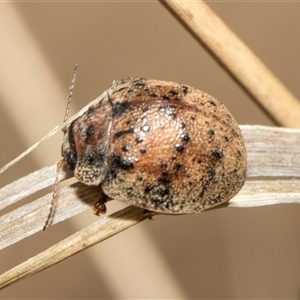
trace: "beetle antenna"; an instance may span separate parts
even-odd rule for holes
[[[58,191],[59,173],[61,168],[64,164],[64,160],[62,157],[58,162],[56,166],[56,170],[55,177],[53,195],[52,193],[52,198],[49,211],[47,218],[43,227],[43,231],[45,231],[49,224],[53,214],[55,204],[57,199]],[[76,64],[73,71],[73,74],[71,82],[69,89],[67,101],[67,104],[64,117],[63,124],[68,118],[68,116],[71,104],[74,89],[75,85],[76,73],[77,73],[78,65]]]

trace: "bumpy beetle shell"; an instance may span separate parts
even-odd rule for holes
[[[152,211],[171,214],[196,213],[227,201],[239,191],[245,181],[246,167],[246,152],[244,142],[238,125],[224,105],[210,95],[189,86],[169,82],[139,78],[127,78],[113,83],[100,102],[91,106],[86,113],[72,122],[65,132],[62,153],[67,165],[74,170],[75,178],[88,185],[101,185],[103,191],[108,197]]]

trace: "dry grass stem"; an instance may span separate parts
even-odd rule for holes
[[[222,206],[235,207],[248,207],[287,203],[300,203],[300,129],[294,129],[259,126],[240,126],[246,143],[248,157],[247,180],[241,191],[228,203]],[[106,217],[102,217],[96,222],[50,248],[44,252],[0,276],[0,289],[20,279],[25,278],[99,242],[146,219],[140,208],[130,207]],[[28,204],[22,206],[0,217],[0,250],[21,240],[37,232],[41,231],[47,215],[52,194],[48,194]],[[100,191],[98,187],[88,187],[78,182],[60,190],[54,217],[51,221],[51,225],[67,219],[83,211],[99,198]],[[55,169],[55,164],[41,169],[0,189],[0,202],[3,208],[37,191],[53,184]],[[62,170],[59,181],[61,181],[72,176],[67,170]]]
[[[177,18],[180,21],[192,32],[194,36],[204,44],[211,52],[225,67],[254,97],[258,102],[269,114],[274,119],[282,126],[300,128],[300,103],[271,72],[254,54],[226,25],[202,0],[194,1],[172,1],[160,0]]]

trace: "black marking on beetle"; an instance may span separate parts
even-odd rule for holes
[[[227,136],[223,136],[224,140],[227,142],[229,142],[229,138]]]
[[[128,152],[129,151],[129,147],[126,145],[125,144],[122,148],[123,153],[124,152]]]
[[[170,94],[173,96],[178,95],[178,92],[173,90],[171,90],[167,93]]]
[[[195,121],[195,117],[193,117],[189,118],[193,121]]]
[[[145,86],[145,82],[139,81],[135,82],[133,82],[133,86],[139,88],[143,88]]]
[[[199,197],[202,198],[203,198],[204,194],[206,190],[206,187],[204,186],[199,194]]]
[[[208,172],[209,178],[212,179],[216,174],[216,173],[215,169],[209,169]]]
[[[120,92],[126,89],[128,87],[123,87],[119,88],[119,89],[115,91],[115,93]]]
[[[99,167],[101,167],[102,166],[106,156],[105,155],[103,152],[104,151],[98,151],[95,155],[91,156],[93,155],[88,155],[85,159],[89,165],[93,165]]]
[[[148,186],[149,187],[145,187],[144,193],[147,194],[149,194],[152,188]]]
[[[144,108],[143,108],[142,112],[145,113],[150,110],[148,109],[150,108],[146,107]]]
[[[137,142],[135,143],[139,143],[143,142],[144,139],[141,137],[136,137],[135,141]]]
[[[202,163],[202,159],[200,158],[198,158],[197,161],[197,163],[201,164]]]
[[[184,95],[188,94],[189,90],[188,86],[182,85],[182,87],[181,88]]]
[[[77,161],[77,155],[76,151],[72,150],[70,150],[66,155],[65,157],[67,165],[72,169],[76,169],[75,168]]]
[[[162,173],[163,176],[165,176],[169,175],[169,172],[165,170],[163,170]]]
[[[171,98],[165,95],[163,95],[162,99],[165,101],[169,101],[170,99]]]
[[[124,102],[119,102],[115,103],[112,109],[112,117],[115,118],[119,117],[123,115],[128,111],[129,107],[129,103],[126,101],[122,101]]]
[[[93,136],[95,132],[94,127],[94,125],[89,125],[86,130],[85,135],[86,133],[86,140]]]
[[[122,130],[115,133],[113,137],[113,139],[117,139],[124,135],[133,133],[135,131],[133,130],[135,129],[131,128],[127,130]]]
[[[160,165],[161,168],[166,169],[168,165],[167,164],[166,162],[162,162]]]
[[[174,148],[179,152],[183,152],[185,149],[185,147],[183,145],[179,144],[175,144]]]
[[[180,135],[180,139],[186,142],[187,142],[191,139],[190,138],[188,133],[184,133]]]
[[[180,128],[183,129],[186,127],[186,126],[184,122],[180,122],[179,125]]]
[[[213,130],[209,130],[208,133],[209,137],[213,137],[215,135],[215,131]]]
[[[242,155],[241,151],[239,150],[237,151],[238,157],[241,157]]]
[[[90,116],[94,111],[95,107],[94,106],[90,106],[87,111],[86,114],[88,116]]]
[[[169,195],[170,191],[169,193],[169,189],[165,188],[166,189],[159,189],[158,191],[159,195],[163,197]]]
[[[144,154],[145,152],[146,154],[146,149],[144,148],[140,148],[140,153]]]
[[[174,166],[174,168],[178,171],[182,168],[182,164],[178,163],[177,162]]]
[[[212,153],[212,157],[217,160],[218,160],[222,159],[224,155],[222,151],[220,150],[214,150]]]
[[[217,105],[214,101],[210,100],[211,101],[208,101],[211,105],[216,107]]]
[[[149,96],[153,98],[159,97],[158,96],[158,95],[154,93],[149,94]]]
[[[170,180],[169,180],[165,178],[159,178],[158,181],[159,184],[166,185],[170,184]]]
[[[115,156],[113,160],[112,161],[111,165],[111,169],[119,169],[128,170],[133,169],[133,163],[128,160],[127,160],[120,156]]]

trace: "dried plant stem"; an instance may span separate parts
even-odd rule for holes
[[[254,97],[270,116],[282,126],[300,128],[300,103],[257,57],[253,53],[225,24],[203,1],[172,1],[160,0],[162,4],[166,6],[177,17],[212,53],[225,67]]]
[[[100,219],[82,230],[72,235],[51,247],[45,251],[30,259],[10,270],[0,276],[0,289],[1,289],[21,279],[24,279],[57,263],[102,241],[122,231],[127,229],[140,222],[148,218],[143,212],[143,210],[135,207],[128,207],[113,214],[109,217],[104,217]]]
[[[221,207],[250,207],[275,204],[290,203],[300,203],[300,129],[294,129],[258,126],[241,126],[247,149],[248,157],[247,179],[241,191],[232,200]],[[143,214],[141,208],[129,207],[109,216],[100,218],[99,220],[36,256],[12,269],[0,276],[0,289],[12,283],[36,273],[60,261],[144,220],[148,217]],[[0,217],[0,250],[21,240],[41,230],[48,212],[48,205],[53,194],[49,194],[31,203],[24,205]],[[98,187],[92,188],[80,183],[76,183],[60,190],[56,211],[51,224],[57,223],[83,211],[99,199],[100,191]],[[4,203],[3,208],[53,183],[53,178],[55,171],[55,165],[39,170],[0,189],[0,203]],[[59,177],[59,181],[64,180],[72,175],[64,170]]]

